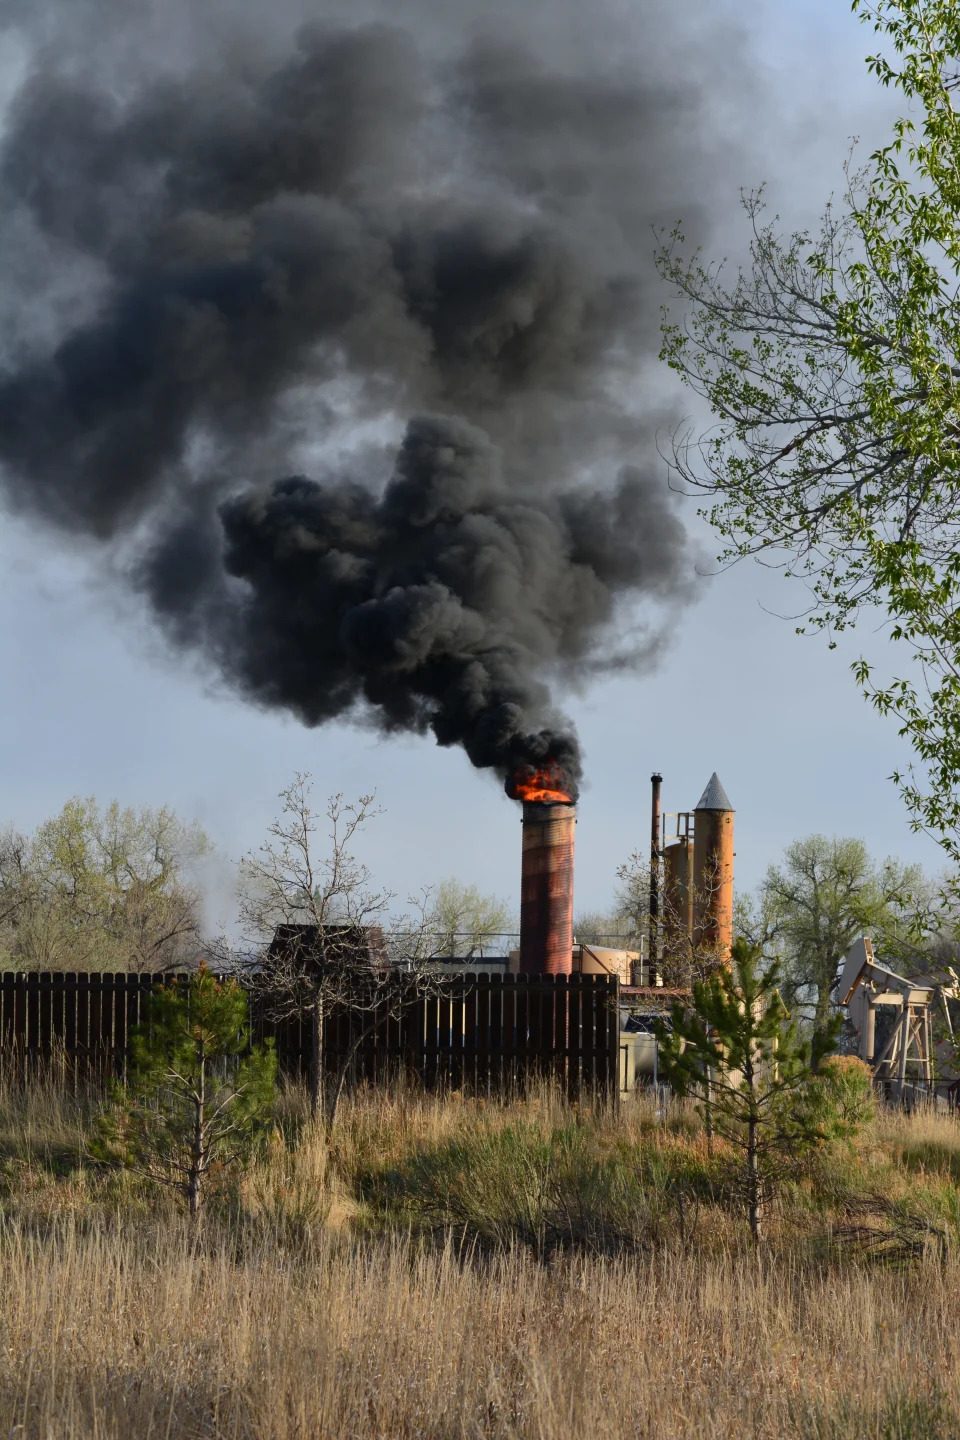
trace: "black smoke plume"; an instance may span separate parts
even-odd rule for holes
[[[372,717],[387,730],[427,730],[510,780],[517,766],[555,760],[575,790],[581,769],[575,734],[551,702],[550,677],[573,679],[623,660],[609,648],[631,595],[670,605],[684,594],[688,564],[684,536],[649,450],[654,415],[643,416],[642,371],[657,353],[657,299],[649,272],[650,226],[686,209],[706,185],[702,135],[689,68],[671,86],[660,65],[594,55],[550,61],[513,34],[431,45],[418,24],[318,24],[301,31],[284,56],[243,56],[114,84],[44,51],[18,87],[0,149],[0,193],[18,294],[5,297],[0,380],[0,462],[10,505],[123,550],[130,572],[177,644],[202,648],[245,695],[316,725],[338,716]],[[410,413],[395,460],[387,454]]]
[[[508,490],[497,453],[483,433],[462,421],[422,416],[410,422],[393,473],[381,497],[358,485],[323,487],[297,476],[229,501],[221,508],[227,571],[246,583],[242,619],[230,636],[227,653],[249,689],[265,702],[290,708],[309,724],[318,724],[366,701],[389,730],[432,730],[441,745],[462,744],[474,766],[494,768],[510,781],[522,766],[553,760],[575,795],[580,771],[576,740],[552,714],[549,691],[537,673],[550,663],[573,665],[586,658],[599,630],[613,618],[617,593],[635,584],[641,572],[647,589],[671,588],[683,534],[659,491],[635,472],[624,472],[614,490],[590,497],[562,491],[532,501]]]

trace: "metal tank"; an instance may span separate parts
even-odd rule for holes
[[[692,836],[683,835],[665,847],[664,856],[663,954],[665,963],[670,963],[675,967],[688,961],[694,930],[694,901],[695,893],[694,846]]]

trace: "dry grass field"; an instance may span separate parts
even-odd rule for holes
[[[192,1231],[169,1195],[91,1164],[84,1155],[94,1103],[38,1084],[25,1094],[0,1092],[0,1435],[55,1440],[77,1437],[406,1437],[428,1440],[565,1440],[569,1437],[798,1437],[802,1440],[913,1440],[960,1435],[960,1126],[947,1116],[878,1117],[857,1140],[790,1180],[773,1216],[764,1253],[754,1255],[729,1190],[728,1158],[708,1151],[693,1116],[637,1100],[616,1115],[570,1110],[548,1096],[503,1107],[462,1099],[360,1096],[346,1103],[330,1149],[306,1120],[299,1097],[287,1096],[271,1150],[239,1186],[225,1187]]]

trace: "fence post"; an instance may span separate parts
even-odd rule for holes
[[[357,1071],[377,1083],[391,1080],[398,1062],[417,1071],[426,1085],[467,1086],[477,1094],[512,1093],[535,1076],[551,1077],[574,1101],[587,1089],[619,1096],[619,983],[616,977],[486,975],[443,977],[426,993],[417,993],[396,1013],[384,1004],[378,1008],[375,1027],[355,1055]],[[37,973],[7,972],[0,979],[0,1060],[26,1066],[55,1051],[64,1054],[76,1076],[96,1070],[124,1075],[131,1030],[145,1020],[149,999],[157,983],[183,984],[187,977],[126,972]],[[257,1044],[273,1029],[281,1067],[302,1071],[311,1060],[301,1024],[269,1025],[261,998],[250,997],[251,1039]],[[360,1020],[346,1006],[326,1017],[326,1061],[336,1067]]]

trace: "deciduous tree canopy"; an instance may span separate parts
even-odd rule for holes
[[[475,886],[447,877],[431,891],[427,923],[433,933],[433,944],[437,955],[468,958],[484,953],[506,953],[504,947],[513,942],[508,933],[516,930],[517,923],[507,902],[494,895],[485,895]]]
[[[816,1035],[828,1033],[834,1012],[833,993],[840,968],[851,945],[860,935],[869,934],[888,963],[906,968],[923,939],[928,917],[929,887],[920,868],[889,859],[881,865],[875,863],[862,839],[811,834],[788,845],[782,863],[770,866],[760,888],[758,912],[766,935],[753,935],[779,950],[783,963],[783,993],[792,1010],[809,1015]]]
[[[0,835],[0,961],[9,968],[49,970],[157,970],[195,958],[199,944],[200,896],[190,874],[191,866],[209,850],[209,842],[198,826],[185,824],[169,808],[122,809],[116,800],[102,809],[93,798],[70,800],[58,815],[40,825],[31,837],[8,829]]]
[[[761,192],[744,201],[751,228],[750,264],[728,279],[721,265],[685,255],[681,231],[661,238],[659,270],[687,305],[684,317],[665,316],[662,356],[711,407],[717,423],[702,435],[676,434],[672,455],[682,479],[712,497],[705,512],[725,540],[724,560],[758,553],[808,582],[811,609],[804,622],[832,633],[854,623],[863,606],[883,608],[899,650],[898,672],[881,677],[864,659],[855,666],[857,680],[879,710],[896,716],[920,763],[897,776],[916,827],[930,831],[954,859],[960,859],[960,126],[956,103],[960,49],[960,9],[950,0],[854,0],[853,9],[874,26],[886,49],[867,61],[882,86],[898,88],[910,106],[889,140],[858,169],[849,164],[842,203],[827,208],[818,233],[782,235],[765,216]]]

